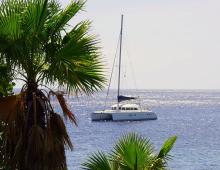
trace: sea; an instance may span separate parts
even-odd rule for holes
[[[86,161],[91,154],[98,151],[111,152],[114,145],[121,136],[130,132],[135,132],[149,139],[155,147],[155,150],[158,152],[164,141],[168,138],[175,135],[179,137],[170,153],[172,157],[168,164],[170,170],[220,170],[220,90],[125,90],[121,93],[140,97],[142,105],[143,105],[148,107],[157,114],[158,118],[157,120],[145,121],[129,121],[117,122],[109,121],[95,122],[91,121],[90,114],[94,111],[110,107],[115,102],[116,91],[111,90],[106,101],[106,93],[105,91],[97,93],[91,96],[82,95],[77,97],[75,96],[69,96],[67,99],[69,105],[76,116],[78,121],[78,127],[67,121],[66,122],[69,134],[74,145],[74,151],[66,150],[67,162],[69,170],[82,170],[82,163]],[[62,112],[56,102],[53,103],[57,111]]]

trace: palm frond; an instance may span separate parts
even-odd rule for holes
[[[21,30],[19,24],[20,26],[20,20],[19,16],[14,13],[15,14],[11,14],[7,17],[0,17],[0,22],[1,36],[5,36],[7,38],[9,37],[13,39],[13,40],[17,40],[21,34]]]
[[[63,139],[62,134],[59,134],[59,136],[56,136],[59,132],[55,130],[53,125],[51,129],[51,127],[49,127],[46,129],[45,138],[45,160],[43,160],[47,163],[44,166],[45,169],[61,170],[65,170],[67,167],[66,163],[64,143],[62,137]],[[55,121],[51,121],[50,123],[56,123]]]
[[[63,144],[68,147],[69,147],[69,149],[73,150],[73,146],[71,141],[69,137],[64,123],[63,120],[60,115],[56,114],[57,113],[52,113],[51,117],[50,118],[50,128],[53,134],[54,139],[55,138],[57,138],[58,141],[59,139],[59,142]]]
[[[92,154],[85,163],[82,164],[82,169],[87,170],[114,170],[112,169],[111,168],[111,167],[108,156],[104,153],[102,152],[98,152],[93,154]]]
[[[43,151],[44,151],[44,133],[42,128],[36,125],[34,125],[30,130],[28,140],[25,160],[25,164],[27,169],[31,169],[35,170],[42,169],[42,163],[40,162],[43,162],[44,158],[43,156],[45,155]],[[29,160],[35,160],[34,162],[30,162]]]
[[[115,161],[119,161],[123,166],[131,169],[142,169],[145,167],[150,165],[152,161],[153,149],[153,147],[151,143],[146,138],[142,138],[142,137],[134,133],[129,133],[131,134],[125,135],[123,136],[114,147],[113,154],[112,156]]]
[[[171,137],[165,141],[158,155],[158,158],[162,158],[166,156],[170,151],[173,147],[177,139],[177,136],[173,136]]]
[[[105,82],[105,78],[103,74],[103,65],[98,52],[99,47],[97,45],[98,42],[94,36],[88,35],[88,31],[90,26],[90,21],[86,21],[80,23],[69,33],[63,38],[62,47],[58,49],[56,54],[52,55],[47,54],[53,57],[50,59],[51,63],[48,68],[44,70],[44,77],[46,80],[46,82],[58,82],[61,86],[66,84],[68,81],[67,89],[72,90],[76,92],[84,92],[90,94],[99,89],[102,88]],[[51,51],[52,53],[55,51]]]
[[[6,1],[2,1],[0,7],[0,37],[2,37],[2,36],[9,40],[12,39],[12,40],[16,40],[21,36],[22,32],[21,27],[20,29],[21,23],[21,19],[19,14],[18,16],[19,11],[20,13],[24,7],[21,0],[16,1],[10,0],[4,0]]]
[[[85,2],[84,0],[79,0],[75,1],[71,1],[71,2],[66,8],[55,15],[54,15],[52,20],[49,22],[48,23],[48,28],[47,26],[48,32],[49,32],[53,35],[54,35],[58,32],[63,31],[65,26],[67,26],[68,22],[81,10],[82,10],[83,6],[84,6]]]
[[[67,104],[63,95],[63,93],[59,92],[50,91],[50,95],[51,94],[55,95],[58,100],[59,103],[61,107],[65,118],[67,118],[71,121],[76,125],[77,125],[77,123],[75,115],[72,113],[67,105]]]
[[[165,170],[166,170],[168,165],[168,160],[170,160],[170,158],[171,158],[169,154],[168,154],[173,147],[175,142],[177,138],[176,136],[173,136],[171,137],[165,141],[158,155],[155,155],[155,158],[153,162],[151,168],[150,166],[150,170],[154,170],[160,168],[158,169]]]
[[[139,135],[135,133],[130,133],[128,134],[123,136],[119,140],[115,145],[113,149],[111,154],[107,155],[106,154],[102,152],[98,152],[94,154],[91,155],[86,162],[82,164],[83,169],[88,170],[144,170],[166,170],[167,168],[167,163],[164,157],[164,156],[159,157],[154,151],[153,147],[149,140],[146,138],[144,138]],[[163,155],[168,153],[172,147],[170,146],[174,144],[176,137],[171,137],[171,138],[167,140],[161,150],[161,154]]]
[[[34,42],[33,40],[29,40],[27,41],[32,41],[32,43],[36,43],[35,41],[41,40],[42,42],[42,35],[45,34],[44,29],[45,23],[49,14],[48,7],[48,0],[39,0],[37,1],[30,1],[27,5],[26,9],[24,10],[24,14],[21,16],[23,17],[22,20],[23,20],[22,25],[23,30],[25,31],[26,37],[31,38],[34,38]],[[47,39],[47,36],[43,37],[45,38],[46,37]],[[39,38],[40,36],[41,38],[41,39]]]
[[[57,83],[61,86],[66,87],[68,92],[73,91],[77,93],[85,92],[85,93],[90,94],[98,90],[103,87],[105,80],[103,73],[103,66],[99,51],[98,43],[99,43],[95,36],[89,34],[90,22],[86,21],[81,22],[68,32],[66,31],[62,33],[62,30],[65,30],[71,18],[77,14],[83,8],[85,1],[72,1],[71,3],[66,9],[62,10],[58,3],[54,0],[49,1],[45,0],[30,1],[20,0],[16,2],[12,0],[7,0],[2,3],[0,15],[0,44],[2,44],[0,47],[0,57],[6,59],[8,63],[17,69],[23,74],[25,73],[28,80],[35,81],[40,77],[41,83],[45,82],[49,84]]]

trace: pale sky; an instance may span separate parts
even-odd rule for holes
[[[220,89],[220,0],[127,0],[87,0],[85,11],[80,13],[72,22],[72,24],[85,18],[92,20],[92,32],[98,35],[101,42],[103,56],[106,63],[106,67],[109,68],[107,75],[109,75],[116,49],[120,27],[120,15],[124,13],[124,40],[134,72],[137,86],[138,88],[149,89]],[[70,0],[62,0],[61,3],[65,6]],[[127,84],[133,84],[132,78]],[[127,58],[126,53],[123,59]]]
[[[127,0],[88,0],[86,4],[86,12],[82,12],[76,19],[87,18],[93,21],[93,31],[98,35],[101,42],[102,50],[108,68],[111,67],[115,52],[117,43],[120,26],[120,15],[124,13],[124,23],[125,29],[124,34],[124,40],[134,71],[136,82],[138,88],[151,89],[157,88],[162,89],[220,89],[220,0]],[[133,84],[131,78],[127,84]],[[62,1],[63,5],[70,1]],[[126,54],[122,57],[126,58]]]

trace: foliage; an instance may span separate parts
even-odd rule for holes
[[[0,98],[3,97],[8,96],[13,94],[13,88],[15,84],[16,83],[12,82],[13,78],[12,80],[12,75],[10,74],[10,70],[8,66],[5,64],[2,63],[4,62],[0,62],[0,76],[1,74],[0,79]]]
[[[73,1],[63,10],[61,9],[60,4],[53,0],[16,0],[6,0],[1,2],[0,9],[0,49],[1,57],[5,59],[13,69],[19,73],[27,83],[39,83],[56,84],[66,86],[68,90],[73,90],[76,92],[85,92],[89,94],[101,88],[105,79],[104,78],[102,72],[103,67],[100,58],[99,48],[97,45],[98,41],[94,35],[88,35],[91,23],[88,19],[77,24],[72,28],[70,28],[68,23],[83,7],[85,3],[84,1]]]
[[[69,21],[75,17],[77,13],[83,9],[85,2],[81,0],[72,1],[64,10],[56,0],[5,0],[0,2],[0,60],[5,61],[8,66],[10,66],[13,76],[17,79],[23,80],[25,84],[20,94],[12,98],[17,107],[13,112],[9,111],[6,129],[5,127],[6,159],[11,169],[26,170],[37,170],[41,169],[50,170],[63,170],[67,169],[65,153],[65,148],[74,149],[69,137],[62,117],[56,113],[51,105],[49,96],[53,95],[56,96],[66,118],[76,124],[76,119],[66,103],[62,92],[49,92],[39,89],[43,86],[58,85],[66,88],[68,93],[73,90],[76,94],[81,93],[91,94],[103,87],[105,80],[103,73],[103,66],[99,49],[97,37],[89,33],[91,22],[87,20],[79,22],[74,27],[70,26]]]
[[[148,139],[144,138],[139,135],[135,133],[130,133],[130,134],[123,136],[115,145],[111,153],[110,154],[106,154],[102,152],[99,152],[91,155],[85,163],[83,163],[83,169],[88,170],[104,170],[102,169],[109,170],[163,170],[167,169],[168,163],[167,161],[170,159],[169,151],[171,150],[177,138],[176,136],[170,137],[168,140],[167,139],[157,155],[155,152],[152,143]]]

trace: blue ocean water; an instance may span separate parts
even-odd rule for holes
[[[69,170],[80,170],[81,163],[85,161],[89,154],[99,150],[105,151],[109,151],[120,136],[128,132],[136,132],[150,139],[155,146],[155,150],[159,150],[165,140],[172,135],[177,135],[178,137],[177,141],[173,149],[170,153],[173,157],[169,164],[170,169],[177,170],[216,170],[220,169],[220,90],[140,90],[137,91],[129,90],[123,92],[136,96],[140,96],[144,105],[146,105],[158,115],[158,120],[151,121],[119,122],[91,122],[90,115],[92,111],[104,109],[106,93],[98,93],[91,97],[81,96],[77,98],[71,96],[68,100],[69,103],[78,120],[78,128],[67,122],[67,127],[71,138],[74,144],[74,149],[72,152],[67,150],[67,161]],[[111,105],[116,95],[115,91],[111,91],[107,105]]]

